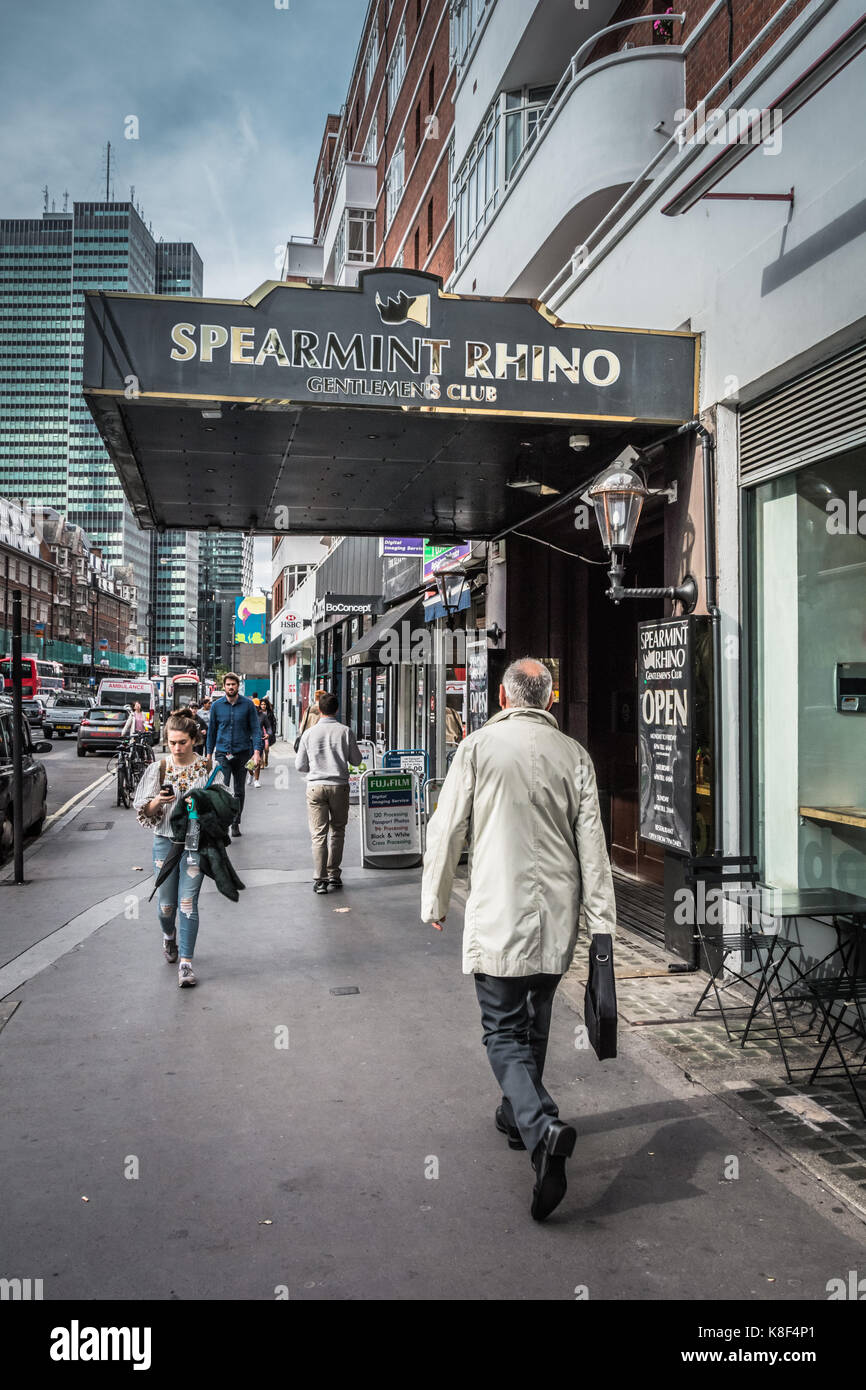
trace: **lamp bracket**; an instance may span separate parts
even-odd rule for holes
[[[617,605],[624,599],[637,599],[666,598],[681,604],[684,613],[691,613],[696,606],[698,594],[697,582],[689,573],[680,585],[674,586],[640,587],[628,588],[623,585],[624,571],[621,554],[617,554],[613,557],[611,569],[608,574],[610,585],[606,596]]]
[[[648,489],[647,494],[650,497],[663,497],[667,499],[668,504],[675,503],[678,499],[678,481],[674,480],[668,487],[655,489]]]

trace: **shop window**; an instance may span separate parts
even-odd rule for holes
[[[847,699],[847,709],[837,707],[837,665],[843,662],[856,685],[866,668],[866,449],[848,453],[763,484],[750,494],[751,702],[750,720],[752,770],[751,831],[766,881],[780,888],[837,888],[866,897],[866,700]]]

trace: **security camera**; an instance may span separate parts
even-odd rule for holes
[[[590,446],[591,441],[589,436],[585,434],[573,434],[569,436],[569,447],[576,452],[580,452],[586,449]]]

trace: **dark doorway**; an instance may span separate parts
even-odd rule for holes
[[[588,707],[588,746],[596,768],[602,812],[609,833],[611,863],[615,869],[648,882],[663,883],[665,855],[660,848],[639,838],[637,725],[636,720],[637,675],[637,623],[664,615],[664,599],[628,600],[616,606],[606,596],[608,581],[604,569],[592,570],[589,584]],[[629,587],[663,585],[664,545],[661,525],[654,531],[643,521],[646,530],[628,557],[626,582]]]

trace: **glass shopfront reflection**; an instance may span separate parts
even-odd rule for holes
[[[751,684],[752,843],[756,846],[765,880],[781,888],[834,887],[866,897],[866,700],[855,693],[866,686],[866,450],[860,448],[761,485],[748,495],[750,524]]]

